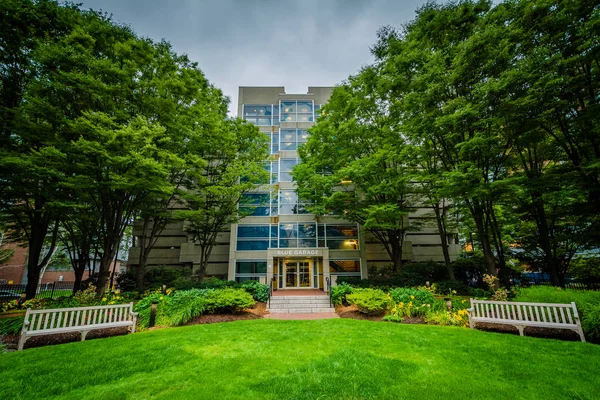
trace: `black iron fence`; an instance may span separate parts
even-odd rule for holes
[[[36,293],[36,298],[54,298],[71,295],[74,286],[74,282],[52,282],[38,285]],[[21,299],[21,294],[25,292],[26,284],[0,284],[0,302],[15,300]]]

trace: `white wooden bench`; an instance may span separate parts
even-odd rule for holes
[[[84,341],[89,331],[97,329],[113,328],[118,327],[131,327],[131,333],[134,333],[137,320],[137,313],[133,312],[133,303],[127,304],[70,308],[33,310],[29,308],[26,313],[20,339],[18,346],[18,350],[22,350],[25,343],[29,337],[44,335],[57,334],[71,332],[81,332],[81,341]]]
[[[525,326],[546,328],[567,329],[572,330],[579,334],[582,342],[586,342],[575,303],[567,304],[512,302],[477,300],[470,298],[472,308],[468,309],[469,315],[470,329],[474,329],[477,323],[484,323],[514,325],[518,330],[522,337]]]

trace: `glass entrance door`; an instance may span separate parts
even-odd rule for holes
[[[284,282],[283,288],[308,288],[312,287],[311,282],[311,261],[296,261],[286,260],[283,262],[284,270]]]

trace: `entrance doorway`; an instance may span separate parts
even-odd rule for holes
[[[294,289],[303,288],[312,288],[312,276],[311,272],[312,268],[312,262],[309,260],[296,261],[298,260],[283,260],[283,288],[289,289],[294,288]]]

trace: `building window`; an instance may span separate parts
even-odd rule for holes
[[[336,260],[329,260],[330,273],[333,275],[344,276],[360,276],[361,271],[360,264],[360,260],[356,259],[354,260],[342,259]]]
[[[301,129],[281,129],[279,137],[280,137],[280,143],[279,150],[297,150],[298,146],[306,142],[308,139],[309,134],[308,134],[307,130]]]
[[[298,196],[295,190],[279,190],[279,215],[307,214],[306,205],[309,204],[308,202],[299,200]]]
[[[252,280],[258,281],[260,277],[265,276],[266,278],[267,266],[267,260],[241,260],[236,262],[235,280],[239,283]]]
[[[314,109],[312,100],[301,100],[295,101],[280,101],[281,117],[281,122],[314,122]]]
[[[279,160],[279,182],[292,182],[292,177],[291,173],[293,169],[299,162],[297,158],[291,158],[287,159],[283,158]]]
[[[316,247],[317,242],[316,233],[316,223],[283,223],[279,225],[279,248],[305,248],[309,247],[311,248]]]
[[[253,225],[240,224],[238,226],[237,243],[236,250],[249,251],[263,251],[272,248],[277,248],[277,234],[276,225],[274,225],[275,229],[272,229],[271,224]]]
[[[274,216],[278,215],[277,198],[270,193],[247,193],[242,195],[239,205],[240,213],[244,216]]]
[[[279,126],[279,106],[271,104],[249,104],[247,105],[243,105],[243,118],[247,121],[252,123],[258,126]]]
[[[271,154],[278,154],[279,152],[279,140],[280,136],[279,133],[275,132],[274,132],[270,135],[271,139]]]
[[[318,229],[318,233],[319,247],[328,247],[329,249],[342,250],[359,250],[358,229],[357,225],[324,224],[319,224]]]

